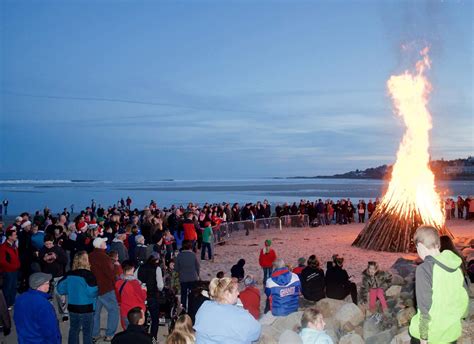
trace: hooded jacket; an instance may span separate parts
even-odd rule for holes
[[[235,277],[236,278],[240,281],[243,279],[245,274],[244,269],[245,261],[244,259],[240,259],[237,263],[236,265],[232,266],[231,271],[231,277]]]
[[[302,271],[300,276],[302,291],[304,298],[308,300],[314,301],[318,301],[325,297],[325,280],[324,271],[321,269],[309,266],[306,266]]]
[[[469,301],[467,289],[464,279],[463,273],[460,267],[462,262],[461,258],[449,250],[445,250],[435,257],[427,256],[422,264],[419,265],[416,270],[416,285],[417,313],[411,320],[409,331],[412,336],[418,339],[424,339],[429,341],[429,343],[447,343],[456,341],[461,335],[462,329],[461,318],[467,314]]]
[[[265,248],[261,248],[259,258],[259,263],[262,268],[272,268],[274,262],[276,258],[276,254],[274,250],[270,248],[269,246],[267,254]]]
[[[270,299],[270,304],[273,316],[285,316],[293,312],[297,311],[299,304],[299,295],[301,288],[299,277],[295,274],[289,271],[290,270],[286,267],[275,269],[271,276],[266,283],[265,293]]]

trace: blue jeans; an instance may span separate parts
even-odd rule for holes
[[[68,344],[79,344],[79,335],[82,327],[83,340],[83,344],[92,344],[92,331],[94,314],[93,312],[87,313],[76,313],[73,312],[69,313],[70,319],[70,327],[69,331]]]
[[[16,272],[5,272],[4,275],[3,290],[5,298],[7,305],[7,307],[13,306],[16,296],[17,292],[18,280],[18,271],[14,271]]]
[[[272,272],[272,268],[263,268],[263,275],[264,273],[263,282],[263,288],[265,288],[267,279],[271,277]]]
[[[204,242],[202,243],[201,252],[201,260],[204,260],[205,258],[205,254],[207,248],[208,254],[208,258],[211,259],[212,259],[212,252],[211,243]]]
[[[100,296],[98,296],[94,316],[93,337],[98,337],[100,334],[100,314],[103,306],[105,307],[108,313],[106,336],[110,337],[114,335],[117,329],[118,324],[119,320],[119,308],[115,294],[113,290]]]

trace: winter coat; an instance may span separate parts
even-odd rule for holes
[[[188,240],[193,241],[197,240],[197,234],[195,226],[194,221],[190,220],[191,219],[187,219],[183,222],[184,236],[184,240]]]
[[[115,283],[115,289],[118,302],[120,306],[120,313],[122,317],[126,317],[128,312],[133,308],[138,307],[142,308],[144,311],[146,308],[145,303],[147,296],[147,291],[141,287],[140,281],[133,276],[127,276],[123,279],[119,280]]]
[[[20,262],[18,249],[15,244],[11,245],[6,241],[0,245],[0,272],[14,272],[19,270],[20,266]]]
[[[90,270],[83,269],[77,269],[68,272],[65,277],[64,277],[58,282],[57,291],[61,295],[68,295],[68,311],[75,313],[90,313],[94,312],[96,300],[98,295],[98,288],[96,279]]]
[[[239,297],[243,305],[244,309],[248,310],[253,317],[258,320],[260,316],[260,302],[261,298],[260,294],[260,290],[254,286],[249,286],[239,293]]]
[[[271,268],[273,267],[273,263],[277,257],[276,258],[276,254],[274,250],[270,248],[268,252],[269,253],[264,253],[264,249],[261,249],[260,252],[259,259],[259,263],[262,268]]]
[[[104,249],[95,248],[89,255],[89,259],[91,267],[91,270],[95,277],[96,277],[99,290],[99,296],[103,295],[109,292],[114,290],[115,276],[114,265],[110,257],[106,253]]]
[[[302,293],[305,299],[312,301],[318,301],[325,297],[325,282],[324,271],[321,269],[308,266],[301,271],[300,278],[301,283]]]
[[[15,305],[14,319],[18,337],[19,344],[61,344],[61,334],[59,328],[58,320],[53,306],[49,301],[50,295],[38,290],[29,289],[28,291],[18,296]]]
[[[116,251],[118,254],[119,262],[122,263],[124,261],[129,259],[129,253],[124,244],[120,239],[114,239],[110,245],[110,250],[112,251]]]
[[[113,338],[111,344],[127,344],[131,343],[136,344],[152,344],[153,340],[152,336],[148,334],[143,326],[137,325],[129,324],[126,330],[122,332],[116,334]]]
[[[175,267],[175,271],[179,273],[179,279],[181,283],[186,282],[190,282],[197,281],[199,277],[200,265],[198,260],[194,252],[185,250],[185,251],[180,252],[176,258]]]
[[[245,273],[244,270],[245,261],[244,259],[240,259],[237,264],[232,266],[231,271],[231,277],[235,277],[236,278],[240,281],[244,278]]]
[[[68,261],[67,256],[64,250],[56,245],[49,249],[44,246],[39,253],[39,258],[41,267],[41,271],[45,273],[52,274],[53,278],[60,277],[64,275],[65,268]],[[55,260],[45,261],[44,258],[47,253],[53,253],[57,256]]]
[[[368,270],[369,269],[365,269],[362,274],[362,284],[360,290],[360,294],[359,296],[362,303],[367,303],[369,290],[375,288],[381,288],[385,291],[390,287],[392,276],[389,272],[378,270],[374,276],[369,275]]]
[[[293,312],[297,311],[299,304],[299,295],[301,288],[300,280],[297,275],[291,272],[285,267],[281,268],[275,269],[269,279],[267,280],[265,290],[266,295],[270,298],[270,303],[272,314],[276,316],[285,316]]]
[[[336,265],[333,267],[327,269],[325,278],[326,286],[326,295],[328,298],[339,299],[339,300],[344,299],[347,295],[346,287],[350,284],[349,277],[346,270],[342,269],[340,266]]]
[[[409,330],[410,335],[415,338],[428,340],[429,343],[448,343],[456,341],[461,335],[462,331],[462,326],[461,319],[467,315],[469,303],[467,287],[461,267],[462,259],[450,250],[445,250],[435,257],[429,256],[425,257],[425,261],[416,268],[416,286],[417,312],[415,316],[411,319]]]
[[[301,331],[300,336],[302,340],[303,344],[333,344],[333,341],[329,335],[327,335],[325,331],[316,330],[316,329],[307,328],[303,328]]]

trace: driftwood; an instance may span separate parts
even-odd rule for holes
[[[401,252],[417,252],[413,240],[414,233],[419,226],[423,224],[419,215],[415,210],[406,215],[399,215],[394,211],[388,208],[383,204],[379,204],[366,225],[356,238],[352,245],[358,247],[378,251]],[[445,226],[440,228],[435,226],[441,235],[447,235],[454,237]]]

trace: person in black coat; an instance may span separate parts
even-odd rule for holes
[[[244,268],[245,262],[245,260],[244,259],[240,259],[237,263],[236,265],[232,266],[231,271],[231,277],[233,277],[237,278],[239,282],[244,279],[245,273]]]
[[[326,284],[326,297],[336,299],[343,300],[346,296],[350,294],[354,303],[357,304],[357,288],[355,283],[351,282],[346,270],[343,269],[344,258],[334,254],[333,259],[334,266],[327,268],[325,280]]]
[[[307,265],[302,271],[300,276],[300,280],[302,289],[302,293],[305,299],[312,301],[318,301],[325,297],[325,280],[324,271],[320,268],[320,264],[315,255],[311,255],[308,260]]]
[[[127,344],[131,343],[136,344],[152,344],[153,340],[151,336],[146,331],[144,325],[145,319],[144,310],[139,307],[135,307],[128,312],[127,317],[129,324],[126,330],[116,334],[113,338],[111,344]]]

